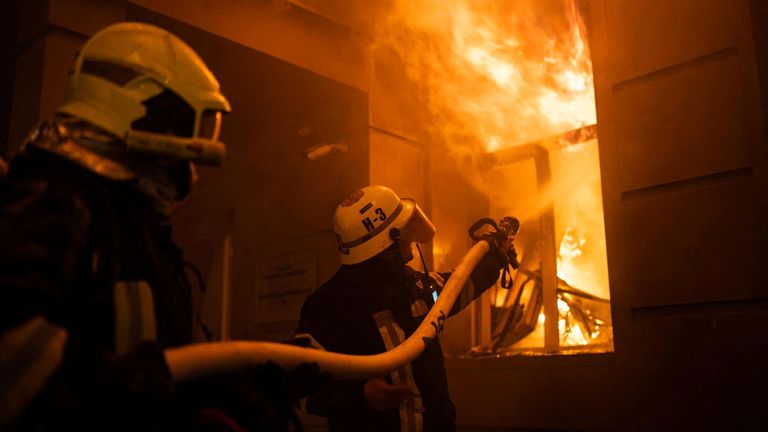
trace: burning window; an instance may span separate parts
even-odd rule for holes
[[[416,86],[428,114],[425,124],[433,144],[433,166],[441,163],[452,164],[475,195],[482,197],[485,212],[496,216],[513,215],[523,222],[517,245],[522,264],[510,290],[497,286],[483,298],[482,307],[490,319],[477,320],[482,335],[476,338],[475,353],[500,354],[608,351],[613,349],[592,70],[583,11],[585,0],[528,0],[506,1],[461,0],[393,0],[393,8],[377,29],[377,47],[393,51]],[[466,249],[456,240],[467,233],[440,222],[433,249],[435,267],[455,264],[455,248]],[[433,193],[433,216],[446,205]],[[453,187],[433,176],[432,189]],[[454,204],[450,217],[457,218]]]
[[[479,353],[516,353],[606,351],[612,350],[612,332],[596,133],[596,126],[590,125],[550,138],[487,153],[486,162],[496,177],[517,184],[506,200],[501,197],[493,201],[491,213],[518,213],[524,218],[524,230],[518,241],[521,254],[521,267],[518,271],[514,285],[509,290],[498,286],[490,293],[486,309],[491,318],[487,325],[490,335],[473,351]],[[547,322],[547,316],[557,316],[557,321]]]

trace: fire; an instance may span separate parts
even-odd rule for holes
[[[575,226],[569,224],[566,228],[560,244],[557,267],[558,277],[572,284],[581,285],[575,282],[579,280],[580,269],[577,261],[579,257],[583,255],[582,248],[586,246],[587,240],[583,235],[579,235]]]
[[[561,337],[561,345],[588,345],[590,336],[583,333],[580,326],[576,325],[569,325],[569,321],[568,317],[571,312],[570,307],[564,300],[558,299],[557,303],[559,316],[558,325],[558,330]]]
[[[556,236],[560,241],[558,253],[558,276],[572,286],[601,298],[608,298],[606,258],[597,144],[596,139],[575,145],[552,145],[548,148],[553,180],[550,189],[523,196],[506,181],[466,169],[466,160],[478,160],[489,153],[533,142],[543,143],[565,132],[596,124],[596,114],[592,68],[585,26],[575,0],[526,0],[504,1],[472,0],[391,0],[392,8],[377,28],[374,49],[383,49],[396,54],[408,76],[418,87],[430,121],[426,126],[434,142],[443,144],[450,155],[457,156],[468,180],[487,195],[495,209],[521,217],[524,223],[537,220],[539,209],[554,201],[556,212]],[[572,325],[574,316],[586,311],[577,304],[572,309],[566,300],[558,299],[561,345],[585,345],[602,333],[594,318],[587,327]],[[450,242],[437,237],[434,260],[442,262]],[[496,308],[504,305],[507,290],[498,289],[490,300]],[[546,321],[541,313],[538,328]],[[534,180],[514,180],[535,184]]]
[[[477,0],[394,0],[394,9],[378,30],[378,45],[392,49],[404,60],[408,75],[427,90],[427,103],[438,124],[434,125],[447,140],[457,142],[460,136],[468,134],[482,142],[487,152],[543,138],[596,122],[591,63],[583,24],[574,1],[550,2],[529,1],[497,2]],[[558,18],[552,19],[554,6],[560,8]]]

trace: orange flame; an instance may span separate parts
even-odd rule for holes
[[[549,138],[567,131],[597,123],[592,68],[584,23],[574,0],[526,0],[504,1],[478,0],[392,0],[393,8],[377,28],[375,48],[396,53],[410,79],[418,85],[432,120],[427,127],[436,142],[444,142],[449,152],[462,156],[478,156],[513,146]],[[489,196],[493,209],[535,220],[539,208],[554,200],[558,225],[556,231],[562,240],[559,252],[558,275],[576,287],[602,297],[608,297],[605,245],[598,157],[594,140],[552,155],[553,184],[549,190],[525,197],[510,187],[511,178],[490,178],[464,171],[474,185]],[[438,236],[435,241],[435,262],[440,265],[451,244]],[[564,345],[585,345],[589,337],[573,329]],[[498,290],[492,300],[495,305],[503,304],[504,292]],[[561,314],[568,312],[559,304]]]
[[[378,44],[395,50],[403,60],[410,78],[426,88],[428,105],[432,114],[439,119],[438,128],[449,141],[458,142],[457,137],[469,135],[478,138],[489,151],[543,138],[596,122],[591,64],[583,24],[573,0],[559,2],[456,0],[395,0],[395,7],[378,31]],[[558,10],[559,14],[552,14],[553,4]]]

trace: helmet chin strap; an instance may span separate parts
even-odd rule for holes
[[[423,266],[422,279],[423,284],[425,284],[425,287],[431,286],[428,270],[424,257],[420,249],[418,242],[414,242]],[[389,232],[390,237],[397,243],[399,239],[400,235],[400,230],[397,228],[392,228]],[[398,246],[398,253],[402,255],[400,252],[400,248]],[[404,261],[406,257],[402,257]]]
[[[425,260],[421,251],[418,243],[415,243],[416,247],[420,257],[421,263],[422,261],[423,271],[424,275],[426,276],[428,275],[428,271],[427,266],[425,262]]]

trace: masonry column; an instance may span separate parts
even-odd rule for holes
[[[107,25],[124,20],[125,12],[121,2],[110,0],[105,1],[93,0],[30,0],[19,6],[16,37],[15,79],[8,132],[8,155],[13,155],[27,134],[41,118],[51,114],[63,101],[65,93],[67,74],[80,46],[94,33]]]

